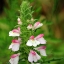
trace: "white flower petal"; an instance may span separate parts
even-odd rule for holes
[[[36,40],[35,39],[32,43],[34,47],[35,47],[40,44],[40,42]]]
[[[15,33],[12,32],[14,31],[10,31],[9,34],[9,36],[20,36],[20,34],[18,33],[13,32]]]
[[[40,23],[36,28],[36,29],[42,26],[44,24]]]
[[[41,57],[36,53],[36,56],[32,57],[34,58],[34,62],[38,62],[36,61],[40,60]]]
[[[13,58],[12,58],[8,61],[12,64],[18,64],[19,59],[18,55],[17,57]]]
[[[40,43],[40,42],[36,40],[35,40],[38,46]]]
[[[14,43],[14,45],[12,47],[12,51],[18,51],[19,49],[20,44],[18,43]]]
[[[19,58],[20,53],[16,54],[14,54],[12,55],[10,60],[8,61],[12,64],[18,64]]]
[[[40,60],[41,57],[35,52],[36,51],[31,50],[28,57],[28,61],[32,63],[34,62],[32,61],[37,62],[39,60]]]
[[[37,46],[36,42],[35,42],[32,44],[35,48]]]
[[[47,56],[46,53],[47,52],[43,49],[39,50],[41,55],[46,56]]]
[[[11,49],[13,45],[13,43],[11,43],[11,46],[10,44],[9,49]]]
[[[35,47],[40,44],[40,42],[36,40],[28,40],[27,44],[25,45],[30,46],[34,46]]]
[[[20,36],[20,34],[18,33],[13,33],[13,36]]]
[[[29,41],[25,44],[28,46],[32,46],[32,40],[27,40]]]
[[[43,38],[36,39],[42,44],[46,44],[46,40],[42,37]]]
[[[36,55],[38,60],[42,59],[41,58],[37,53]]]
[[[15,60],[11,59],[8,61],[12,64],[14,64],[13,60],[14,61]]]
[[[39,25],[33,27],[33,29],[36,29],[42,26],[44,24],[40,23]]]
[[[13,35],[13,32],[11,30],[9,33],[9,36]]]
[[[31,53],[29,53],[28,60],[29,62],[33,62],[33,57]]]
[[[19,56],[18,56],[14,58],[14,64],[18,64],[19,58]]]
[[[30,23],[27,27],[28,30],[32,29],[32,25]]]
[[[37,62],[38,60],[36,56],[33,57],[34,62]]]

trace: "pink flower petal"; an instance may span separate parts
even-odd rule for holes
[[[40,44],[46,44],[46,40],[44,38],[40,38],[36,40],[40,42]]]
[[[29,24],[27,27],[28,31],[30,28],[31,30],[33,26],[31,25],[33,24]]]
[[[47,56],[46,53],[45,48],[46,50],[46,46],[39,46],[41,47],[33,48],[38,51],[39,51],[41,55],[46,56]]]
[[[36,53],[37,60],[40,60],[42,58]]]
[[[14,29],[11,31],[18,33],[20,33],[20,27],[16,28],[18,29]]]
[[[14,54],[10,57],[12,58],[16,58],[14,57],[20,56],[18,54]]]
[[[14,39],[13,41],[12,39],[12,43],[20,43],[19,40]]]
[[[28,57],[28,61],[32,63],[33,61],[36,62],[39,60],[40,60],[41,57],[34,51],[32,50],[31,49]]]
[[[46,49],[46,46],[41,46],[37,48],[38,50],[42,49]]]
[[[31,36],[30,39],[34,39],[34,36]]]
[[[39,22],[36,22],[33,27],[32,30],[33,28],[33,30],[38,28],[42,26],[43,24]]]
[[[41,55],[43,56],[47,56],[46,53],[45,49],[40,49],[42,50],[39,50]]]
[[[16,43],[14,43],[14,45],[12,47],[12,51],[14,51],[14,52],[19,50],[20,44]]]
[[[31,53],[29,53],[28,60],[29,62],[33,62],[33,57]]]
[[[20,27],[17,28],[20,33]]]
[[[30,52],[33,56],[36,55],[36,52],[32,50],[30,50]]]
[[[17,41],[17,39],[12,40],[12,42],[10,46],[9,45],[9,49],[12,49],[12,51],[18,51],[21,43],[21,39],[19,37]]]
[[[18,64],[19,59],[19,55],[21,54],[17,53],[19,54],[14,54],[12,55],[10,60],[8,61],[12,64]]]
[[[37,27],[40,23],[41,22],[36,22],[34,25],[34,27]]]
[[[35,38],[36,40],[44,36],[44,34],[40,34],[36,37]]]

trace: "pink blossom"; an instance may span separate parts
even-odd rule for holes
[[[32,29],[32,24],[29,24],[27,27],[28,30]]]
[[[42,26],[43,24],[39,22],[36,22],[33,27],[33,30],[38,28]]]
[[[39,51],[42,56],[47,56],[46,53],[45,48],[46,50],[46,46],[39,46],[41,47],[34,48],[34,49]]]
[[[20,53],[16,54],[14,54],[12,55],[10,60],[8,61],[12,64],[18,64],[19,58]]]
[[[36,22],[32,27],[32,24],[29,24],[27,27],[28,30],[32,29],[33,30],[34,30],[42,26],[43,24],[39,22]]]
[[[18,29],[13,29],[13,30],[9,32],[9,36],[20,36],[20,27],[16,28]]]
[[[46,44],[46,40],[43,38],[43,34],[39,34],[39,35],[35,37],[33,36],[32,35],[28,41],[27,41],[26,45],[29,46],[34,46],[35,47],[40,44]]]
[[[36,62],[39,60],[40,60],[41,57],[34,51],[32,50],[31,49],[28,57],[28,61],[32,63],[33,61]]]
[[[46,44],[46,40],[43,38],[44,34],[40,34],[34,38],[36,39],[36,40],[40,42],[40,44]]]
[[[34,46],[35,47],[41,43],[35,39],[34,36],[31,36],[29,40],[27,41],[26,45],[29,46]]]
[[[21,43],[21,39],[19,37],[17,41],[17,39],[12,40],[12,42],[10,46],[9,45],[9,49],[12,49],[12,51],[18,51]]]
[[[19,25],[23,24],[22,23],[19,17],[18,18],[17,20]]]

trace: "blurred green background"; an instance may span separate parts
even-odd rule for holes
[[[44,25],[43,26],[41,29],[42,29],[41,34],[42,32],[45,36],[43,37],[47,40],[46,49],[47,55],[46,59],[44,56],[43,60],[49,60],[53,58],[63,58],[59,61],[53,61],[49,63],[44,63],[47,64],[64,64],[64,57],[63,59],[64,55],[64,1],[62,0],[28,0],[31,4],[33,7],[32,7],[34,11],[33,16],[35,17],[33,18],[39,19],[39,21],[43,22]],[[7,64],[10,58],[10,56],[12,53],[8,48],[11,42],[12,38],[13,37],[9,37],[9,31],[12,30],[17,23],[17,19],[20,14],[19,13],[20,5],[22,1],[23,0],[1,0],[0,3],[0,64]],[[40,32],[40,30],[37,31]]]

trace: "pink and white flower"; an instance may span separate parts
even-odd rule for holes
[[[12,64],[18,64],[19,58],[20,53],[16,54],[14,54],[12,55],[10,60],[8,61]]]
[[[22,23],[19,17],[18,18],[17,20],[19,25],[23,24]]]
[[[32,35],[26,44],[28,46],[34,46],[35,47],[41,43],[35,39],[34,36],[33,37]]]
[[[13,29],[13,30],[9,32],[9,36],[20,36],[20,27],[16,28],[18,29]]]
[[[29,24],[27,27],[28,30],[32,29],[32,24]]]
[[[27,27],[28,30],[32,29],[33,30],[34,30],[42,26],[43,24],[39,22],[36,22],[33,27],[32,24],[29,24]]]
[[[32,63],[34,62],[32,61],[36,62],[42,58],[34,51],[32,50],[31,49],[28,57],[28,61]]]
[[[33,30],[38,28],[42,26],[43,24],[39,22],[36,22],[33,27]]]
[[[46,44],[46,40],[43,38],[44,34],[40,34],[34,38],[36,39],[36,40],[40,42],[40,44]]]
[[[9,49],[12,49],[12,51],[18,51],[21,43],[21,39],[19,37],[17,41],[17,39],[12,40],[12,42],[10,46],[9,45]]]
[[[41,47],[33,48],[38,51],[39,51],[42,56],[47,56],[46,53],[45,48],[46,50],[46,46],[39,46]]]
[[[29,46],[34,46],[35,47],[40,44],[46,44],[46,40],[43,38],[43,34],[39,34],[37,37],[31,36],[29,40],[27,41],[26,45]]]

